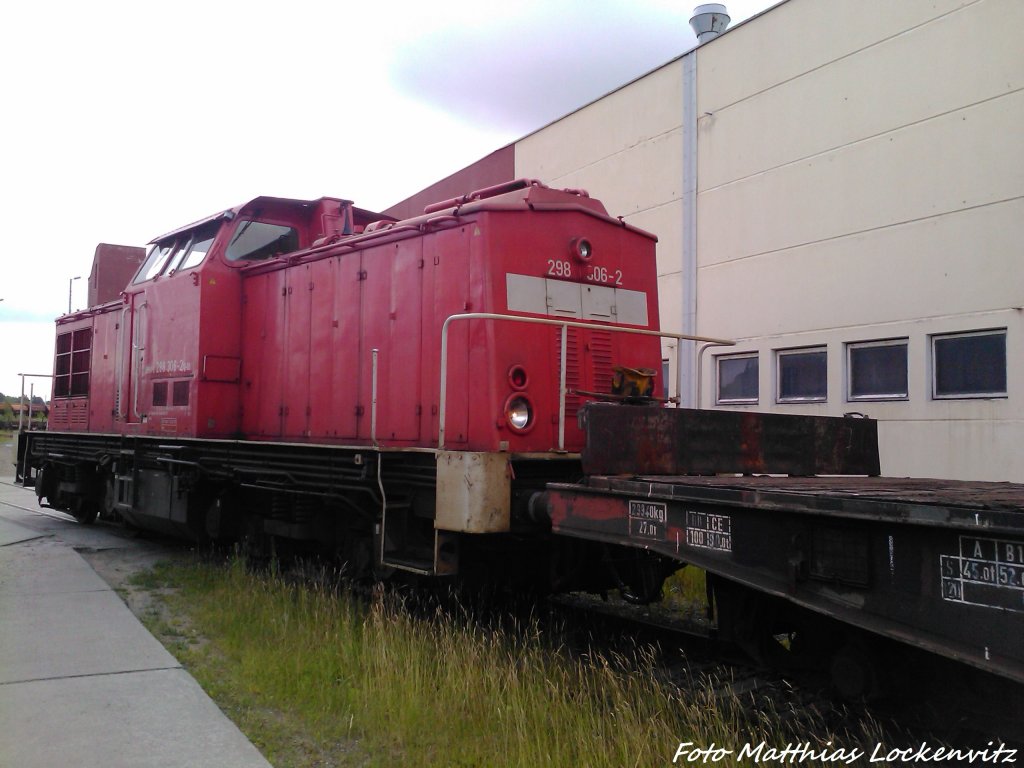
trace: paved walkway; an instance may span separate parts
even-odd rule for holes
[[[104,526],[81,526],[63,514],[39,509],[33,492],[14,485],[10,477],[0,477],[0,768],[49,768],[60,765],[103,768],[153,767],[268,768],[267,761],[74,549],[126,546]]]

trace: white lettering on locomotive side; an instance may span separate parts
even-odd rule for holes
[[[558,260],[548,259],[548,275],[557,277],[566,278],[572,277],[572,266],[570,262],[565,260]]]
[[[623,279],[623,273],[621,269],[610,269],[604,266],[596,265],[587,265],[584,273],[584,277],[587,281],[599,283],[611,283],[615,285],[622,285]]]
[[[624,274],[621,269],[614,269],[603,265],[591,264],[586,264],[579,268],[580,275],[576,273],[572,261],[561,259],[547,259],[547,276],[565,279],[577,279],[581,278],[587,282],[620,286],[623,284]]]
[[[151,374],[190,374],[192,371],[192,365],[191,361],[180,359],[182,360],[161,360],[155,361],[147,367],[146,373]]]

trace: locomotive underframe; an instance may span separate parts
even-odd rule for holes
[[[500,583],[507,588],[551,589],[553,584],[590,585],[590,548],[567,542],[557,553],[550,547],[549,521],[530,504],[549,482],[577,480],[581,475],[578,457],[387,449],[260,442],[26,431],[19,436],[18,477],[25,486],[34,486],[40,499],[88,524],[98,517],[173,536],[204,542],[239,542],[247,554],[260,557],[308,552],[330,556],[356,577],[380,576],[397,570],[431,576],[463,576]],[[634,582],[633,569],[627,562],[626,578]],[[601,588],[614,585],[610,574]]]

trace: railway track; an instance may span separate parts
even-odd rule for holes
[[[891,744],[931,743],[984,747],[989,742],[1019,744],[1024,757],[1024,725],[1017,714],[1024,711],[1024,689],[962,665],[894,643],[889,644],[893,667],[903,667],[887,694],[869,702],[844,700],[833,688],[827,671],[797,662],[783,669],[753,662],[743,648],[718,640],[702,606],[664,608],[660,605],[635,605],[620,599],[575,593],[543,599],[489,592],[483,596],[442,587],[433,582],[374,583],[353,582],[329,563],[299,559],[279,571],[283,579],[347,592],[369,600],[381,599],[382,591],[400,599],[409,611],[430,621],[442,610],[454,619],[470,621],[514,634],[535,626],[539,639],[555,651],[610,660],[625,674],[653,672],[664,685],[676,690],[680,700],[704,700],[711,706],[729,707],[733,714],[754,725],[769,716],[794,739],[849,740],[870,736]],[[996,700],[1007,716],[996,716]]]
[[[681,696],[706,696],[710,690],[713,700],[728,702],[752,724],[769,713],[795,736],[835,734],[837,739],[871,729],[886,743],[930,743],[983,748],[991,742],[1015,745],[1024,756],[1024,726],[1019,713],[1024,712],[1024,689],[944,659],[891,643],[891,667],[904,667],[891,687],[873,701],[845,701],[834,689],[827,670],[796,663],[782,670],[753,662],[741,648],[717,640],[711,623],[690,613],[680,617],[656,606],[641,606],[583,595],[553,597],[551,604],[563,622],[578,622],[577,632],[603,652],[621,655],[633,648],[648,647],[657,656],[662,681],[678,689]]]

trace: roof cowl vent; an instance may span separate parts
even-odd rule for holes
[[[716,37],[728,27],[730,20],[725,4],[717,3],[701,4],[695,8],[689,22],[695,33],[699,44],[702,44]]]

